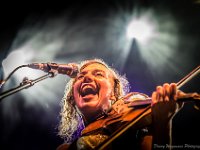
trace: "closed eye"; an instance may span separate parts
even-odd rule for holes
[[[103,76],[103,74],[101,73],[96,73],[97,76]]]
[[[104,72],[100,71],[95,71],[94,74],[95,76],[99,76],[104,77],[104,75],[105,77]]]
[[[82,79],[84,76],[85,75],[80,75],[76,78],[78,79]]]

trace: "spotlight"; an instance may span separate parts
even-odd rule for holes
[[[126,32],[127,38],[131,39],[134,38],[141,43],[144,43],[148,41],[152,36],[154,31],[154,27],[153,24],[146,19],[144,18],[140,18],[142,19],[135,19],[130,22],[127,28],[127,34]]]

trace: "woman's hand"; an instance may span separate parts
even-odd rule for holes
[[[171,84],[166,83],[164,84],[162,85],[164,86],[157,86],[156,89],[157,90],[152,93],[152,105],[157,104],[155,103],[161,102],[176,101],[177,99],[178,94],[177,87],[175,83],[171,83]]]
[[[166,83],[162,85],[164,86],[157,86],[155,91],[152,94],[152,109],[151,107],[152,112],[152,116],[153,132],[153,143],[156,144],[169,144],[170,138],[170,121],[176,113],[177,112],[182,108],[183,104],[184,103],[177,102],[177,98],[178,99],[180,95],[184,95],[184,93],[178,90],[177,91],[177,86],[175,83],[171,83],[171,84]]]
[[[176,112],[182,108],[183,104],[184,103],[178,103],[176,102],[178,98],[184,97],[186,94],[183,92],[179,90],[177,90],[177,85],[175,83],[171,83],[171,84],[166,83],[162,85],[164,86],[157,86],[156,89],[157,90],[152,93],[152,109],[157,112],[154,113],[159,113],[159,116],[164,117],[164,116],[168,118],[165,119],[169,120],[172,115]],[[156,105],[158,106],[155,106]]]
[[[200,95],[197,93],[185,93],[177,89],[177,85],[175,83],[171,83],[171,84],[166,83],[162,85],[164,86],[157,86],[155,91],[152,94],[152,104],[151,102],[152,108],[151,106],[152,113],[153,135],[153,143],[156,144],[166,145],[171,143],[172,139],[171,132],[172,134],[172,124],[173,118],[177,112],[179,112],[183,106],[184,102],[183,101],[191,99],[200,100]]]

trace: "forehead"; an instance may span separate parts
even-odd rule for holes
[[[86,64],[86,66],[82,67],[84,68],[79,71],[81,72],[85,72],[95,70],[103,71],[106,72],[111,73],[109,69],[105,66],[103,64],[97,63],[94,63],[90,64]]]

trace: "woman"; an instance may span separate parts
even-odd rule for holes
[[[59,134],[65,141],[65,143],[58,147],[58,150],[71,149],[94,149],[96,148],[121,126],[133,119],[134,115],[138,113],[137,109],[129,106],[130,102],[140,99],[144,100],[148,98],[148,96],[144,94],[135,92],[129,93],[129,85],[126,79],[118,74],[115,70],[99,59],[82,61],[79,66],[79,72],[77,76],[69,81],[66,87],[65,94],[62,101],[61,120],[59,128]],[[173,115],[176,112],[180,109],[182,105],[178,105],[174,102],[178,99],[176,98],[185,96],[184,92],[177,91],[176,84],[167,84],[167,83],[162,86],[158,86],[156,90],[152,95],[152,114],[155,116],[153,120],[149,119],[138,124],[143,124],[146,126],[154,125],[157,121],[156,129],[152,134],[159,137],[159,134],[163,134],[163,138],[168,135],[168,124],[169,120]],[[150,132],[146,130],[142,133],[138,133],[139,130],[133,130],[133,138],[122,142],[130,141],[132,146],[137,148],[152,149],[152,136],[149,136]],[[161,107],[165,107],[165,111],[160,113],[161,109],[153,106],[159,102],[167,103],[165,106],[158,106]],[[162,142],[158,137],[154,139],[155,142]],[[145,127],[140,125],[140,130]],[[115,148],[114,143],[110,148]],[[169,136],[167,138],[162,141],[168,140]],[[161,114],[163,115],[156,115]]]

